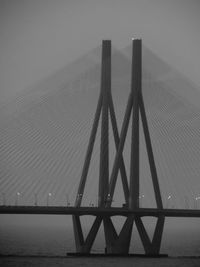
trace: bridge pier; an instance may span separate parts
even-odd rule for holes
[[[76,252],[82,254],[89,254],[91,250],[93,244],[97,234],[102,221],[102,217],[101,216],[97,216],[94,221],[92,226],[85,240],[84,239],[83,232],[80,219],[80,216],[73,215],[73,219],[74,233],[75,238]]]
[[[104,221],[104,227],[106,243],[106,253],[111,254],[118,254],[127,255],[129,254],[129,250],[132,232],[134,221],[141,240],[143,245],[144,251],[145,254],[151,256],[158,256],[160,252],[161,243],[164,226],[164,222],[165,218],[162,216],[158,217],[153,237],[151,241],[148,234],[141,219],[141,217],[132,215],[128,217],[127,217],[125,222],[118,236],[118,234],[117,234],[113,224],[111,218],[105,218]]]
[[[104,227],[106,244],[106,253],[111,254],[116,254],[127,255],[129,254],[129,250],[132,233],[132,230],[134,222],[138,231],[141,240],[143,245],[145,255],[154,256],[158,256],[160,252],[161,243],[164,226],[165,216],[160,216],[158,217],[152,240],[150,240],[149,236],[145,228],[140,216],[131,215],[127,217],[125,222],[118,236],[117,233],[110,217],[103,219],[104,223]]]
[[[144,250],[146,255],[159,255],[161,244],[162,237],[164,226],[165,217],[163,216],[159,216],[157,219],[156,228],[155,226],[154,234],[152,239],[151,241],[147,232],[141,219],[141,217],[137,216],[136,215],[135,220],[136,226],[140,236],[140,238],[142,242]]]
[[[118,236],[112,221],[110,217],[107,217],[103,219],[104,227],[105,238],[106,244],[106,253],[111,254],[120,254],[127,255],[129,252],[130,242],[132,233],[132,229],[134,220],[134,216],[132,215],[128,217],[127,217],[125,222]]]
[[[150,238],[140,216],[135,215],[131,215],[127,216],[119,234],[118,235],[110,216],[96,216],[92,226],[85,239],[84,238],[83,232],[80,219],[80,216],[74,215],[73,216],[74,229],[76,249],[76,253],[83,255],[91,254],[91,250],[101,224],[103,223],[105,239],[105,254],[122,255],[128,255],[129,253],[130,244],[134,222],[140,237],[143,247],[145,255],[152,256],[158,256],[160,252],[161,243],[164,226],[165,217],[163,215],[157,217],[157,221],[154,232],[152,240]]]

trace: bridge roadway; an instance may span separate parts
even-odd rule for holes
[[[107,216],[105,215],[112,216],[127,216],[131,214],[142,216],[151,216],[156,217],[160,215],[163,215],[167,217],[200,217],[200,210],[195,209],[168,209],[146,208],[142,208],[131,210],[127,208],[117,207],[106,208],[90,207],[76,207],[70,206],[72,207],[56,206],[0,206],[0,214],[32,214],[67,215],[77,215],[82,216],[80,215]]]

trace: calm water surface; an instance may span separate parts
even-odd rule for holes
[[[2,257],[0,260],[0,266],[91,266],[96,265],[96,267],[103,266],[123,266],[126,261],[126,266],[135,266],[200,266],[200,259],[194,258],[147,259],[130,258],[128,259],[122,258],[90,259],[79,259],[65,258],[67,252],[74,252],[75,250],[71,219],[64,217],[61,219],[55,216],[49,216],[47,221],[46,217],[42,217],[35,221],[35,217],[27,216],[0,216],[0,255],[12,255],[12,257]],[[188,220],[184,225],[181,220],[178,226],[176,221],[175,227],[166,222],[161,250],[162,253],[167,253],[170,257],[185,256],[200,256],[200,225],[198,220],[192,224]],[[134,229],[131,242],[130,253],[143,253],[142,246],[137,233]],[[99,233],[93,247],[93,252],[100,253],[104,251],[104,244],[103,229],[100,229]],[[84,227],[84,231],[87,232],[87,222]]]

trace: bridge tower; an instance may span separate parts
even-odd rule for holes
[[[139,185],[139,124],[141,117],[150,168],[156,203],[158,209],[163,209],[162,201],[157,174],[153,153],[147,119],[145,110],[142,92],[142,41],[139,39],[132,39],[132,62],[131,89],[128,100],[121,131],[120,136],[118,130],[116,117],[111,92],[111,40],[103,40],[102,45],[101,87],[99,98],[89,141],[75,204],[76,207],[80,207],[83,195],[97,131],[101,114],[101,132],[99,178],[98,208],[103,213],[98,213],[90,230],[86,238],[84,239],[80,216],[78,215],[73,215],[73,224],[76,248],[77,253],[89,254],[101,224],[103,223],[106,247],[105,252],[111,254],[128,254],[132,232],[133,224],[135,223],[146,254],[151,255],[155,255],[159,254],[164,224],[164,216],[157,215],[157,221],[152,241],[146,230],[142,220],[141,215],[127,215],[125,221],[119,234],[117,232],[112,221],[111,216],[105,214],[103,211],[111,208],[114,193],[118,174],[120,171],[125,201],[125,208],[131,211],[140,209],[139,200],[139,194],[140,190]],[[130,177],[128,182],[125,165],[123,157],[123,151],[129,125],[132,117],[132,130],[130,163]],[[110,176],[109,173],[109,120],[111,123],[116,149],[116,153]]]

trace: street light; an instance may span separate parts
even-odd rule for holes
[[[196,197],[195,196],[195,201],[196,199],[195,204],[195,209],[199,208],[198,207],[198,201],[200,198],[200,196]]]
[[[66,196],[67,206],[70,206],[70,203],[69,198],[67,193]]]
[[[186,195],[184,199],[185,199],[185,209],[189,209],[190,208],[189,201],[188,197]]]
[[[18,206],[19,198],[21,194],[19,193],[21,192],[17,192],[16,194],[16,198],[15,205]]]
[[[80,200],[81,202],[82,198],[82,195],[84,194],[81,193],[77,195],[77,200],[79,201]]]
[[[143,195],[139,196],[139,202],[141,208],[142,206],[142,202],[143,204],[142,199],[144,199],[145,195],[144,197],[144,193]]]
[[[37,197],[37,193],[35,193],[34,196],[34,205],[37,206],[38,204]]]
[[[52,193],[48,193],[47,198],[47,206],[49,206],[49,202],[50,198],[52,195]]]
[[[169,208],[169,202],[170,204],[169,200],[170,201],[172,197],[170,194],[167,198],[167,203],[166,208]]]
[[[106,203],[110,204],[109,203],[112,201],[111,198],[110,192],[107,197]]]
[[[5,193],[2,193],[2,203],[4,207],[6,204],[6,198]]]

